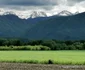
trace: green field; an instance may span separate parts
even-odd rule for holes
[[[80,64],[85,65],[85,51],[0,51],[0,62],[23,62],[27,63],[25,62],[30,63],[46,63],[49,61],[47,60],[51,60],[54,64]]]

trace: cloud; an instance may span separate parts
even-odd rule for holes
[[[0,0],[0,7],[12,9],[22,10],[29,9],[39,9],[52,10],[55,6],[59,6],[57,8],[59,7],[59,10],[61,8],[62,9],[66,9],[68,5],[69,8],[69,6],[73,7],[74,6],[78,7],[82,6],[80,7],[85,7],[84,2],[85,4],[85,0]],[[80,6],[78,6],[78,5],[79,5]]]
[[[7,7],[7,8],[11,8],[12,9],[13,8],[13,9],[22,9],[26,7],[27,9],[29,6],[31,8],[35,7],[36,8],[37,7],[37,8],[40,8],[41,7],[41,8],[47,9],[47,10],[53,9],[54,6],[62,6],[63,7],[63,6],[73,6],[77,4],[79,4],[83,2],[85,3],[84,1],[85,1],[85,0],[0,0],[0,7]],[[28,7],[26,7],[27,5]],[[82,6],[82,5],[81,5]],[[22,6],[23,6],[23,7]],[[25,7],[24,7],[25,6]]]
[[[84,12],[85,10],[85,0],[0,0],[0,8],[3,8],[5,10],[10,10],[15,12],[15,13],[20,15],[20,16],[24,15],[27,16],[28,12],[33,11],[33,10],[36,11],[45,11],[47,14],[52,15],[56,14],[61,11],[63,10],[67,10],[74,13],[74,12],[79,11],[80,12]]]
[[[21,5],[26,6],[24,5],[29,6],[34,6],[37,5],[35,6],[46,5],[55,5],[57,3],[55,1],[57,0],[51,1],[53,0],[0,0],[0,3],[6,5]]]
[[[75,3],[79,3],[80,2],[85,1],[85,0],[0,0],[0,4],[3,5],[16,5],[29,6],[34,6],[47,5],[57,5],[61,4],[74,5]]]

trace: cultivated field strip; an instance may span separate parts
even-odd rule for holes
[[[85,66],[79,65],[80,66],[76,65],[50,65],[46,64],[48,65],[44,64],[34,64],[20,63],[0,63],[0,70],[85,70]]]
[[[85,65],[85,51],[77,51],[73,50],[75,51],[0,51],[0,62],[5,62],[18,63],[22,63],[37,64],[54,64],[69,65]]]

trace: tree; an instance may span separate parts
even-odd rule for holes
[[[45,46],[49,46],[48,47],[52,49],[50,50],[56,50],[56,48],[55,48],[57,44],[55,43],[56,42],[51,40],[47,41],[46,40],[42,42],[41,45]]]

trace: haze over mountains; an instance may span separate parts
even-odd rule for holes
[[[78,12],[74,14],[68,11],[64,10],[65,11],[62,11],[59,13],[53,16],[48,17],[46,13],[44,12],[35,12],[37,11],[32,12],[32,15],[31,13],[30,18],[26,19],[22,19],[17,16],[12,12],[11,13],[7,12],[3,15],[0,16],[0,37],[7,38],[15,38],[30,39],[50,39],[65,40],[78,40],[85,39],[85,12],[81,13],[78,13]]]

